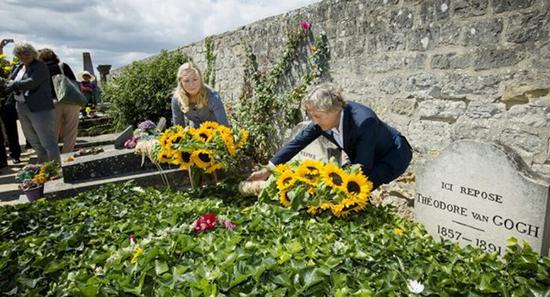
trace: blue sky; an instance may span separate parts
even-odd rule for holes
[[[24,41],[33,44],[37,49],[47,47],[53,49],[63,61],[67,63],[77,72],[82,69],[82,52],[91,52],[94,68],[99,64],[111,64],[115,68],[125,65],[134,60],[140,59],[156,54],[162,49],[171,49],[201,40],[207,36],[233,30],[241,26],[269,16],[276,15],[320,1],[321,0],[279,0],[275,1],[257,0],[190,0],[186,1],[176,0],[58,0],[2,0],[0,7],[0,38],[12,38],[16,41]],[[12,44],[5,47],[5,53],[11,56]]]

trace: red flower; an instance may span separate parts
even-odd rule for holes
[[[311,24],[308,21],[304,20],[300,20],[299,22],[299,26],[304,30],[309,30],[311,28]]]
[[[208,213],[200,217],[196,220],[195,226],[193,229],[196,231],[202,231],[213,228],[217,225],[218,221],[216,216],[214,215],[216,214]]]

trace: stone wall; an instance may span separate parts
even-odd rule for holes
[[[265,67],[277,61],[286,40],[286,30],[295,27],[300,19],[305,19],[312,23],[313,32],[325,31],[329,40],[331,53],[330,72],[332,79],[343,87],[348,99],[367,103],[386,121],[393,125],[409,138],[418,156],[437,153],[453,141],[468,138],[488,140],[501,142],[515,149],[536,172],[550,177],[550,1],[545,0],[336,0],[328,0],[281,15],[268,18],[220,35],[213,36],[217,87],[225,100],[235,101],[241,93],[244,58],[243,40],[250,42],[261,66]],[[207,68],[203,41],[177,49],[188,53],[202,69]]]

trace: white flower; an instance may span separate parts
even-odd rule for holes
[[[419,282],[415,280],[408,280],[407,286],[410,292],[417,294],[422,292],[424,289],[424,285]]]

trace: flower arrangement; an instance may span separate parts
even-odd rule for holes
[[[247,145],[248,133],[245,129],[233,129],[210,121],[206,121],[198,128],[175,126],[166,130],[158,136],[158,145],[154,159],[159,163],[166,163],[176,165],[182,169],[191,172],[197,169],[206,173],[212,173],[219,169],[230,168],[237,165],[241,158],[243,149]]]
[[[305,208],[311,215],[319,215],[326,212],[338,217],[344,217],[353,212],[361,211],[366,207],[369,195],[372,189],[372,184],[362,172],[360,166],[356,165],[343,169],[331,162],[327,163],[315,160],[304,160],[300,162],[296,161],[286,164],[281,164],[275,167],[273,176],[268,182],[265,192],[269,195],[277,197],[283,206],[298,209]]]
[[[47,181],[59,178],[61,170],[59,162],[53,161],[43,163],[42,165],[34,164],[29,164],[23,167],[17,174],[15,178],[17,182],[19,182],[18,186],[21,190],[26,191],[38,187],[42,185]]]
[[[149,120],[146,120],[138,124],[138,128],[134,130],[133,134],[131,138],[125,141],[124,146],[126,148],[135,148],[140,140],[148,140],[156,137],[156,124]]]

